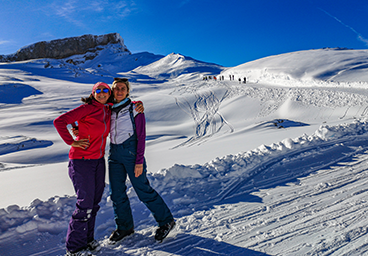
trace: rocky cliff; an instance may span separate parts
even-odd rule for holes
[[[124,41],[121,36],[117,33],[109,33],[111,34],[99,35],[100,36],[92,35],[85,35],[78,37],[73,37],[49,41],[42,41],[22,48],[18,50],[15,54],[5,55],[0,55],[0,62],[22,61],[31,59],[48,58],[60,59],[69,57],[73,55],[82,54],[95,51],[96,47],[105,45],[110,44],[118,44],[122,52],[126,52],[130,54],[130,52],[124,44]]]

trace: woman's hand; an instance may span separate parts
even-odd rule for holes
[[[79,135],[79,131],[78,127],[74,127],[71,129],[74,136],[77,137]]]
[[[143,113],[144,111],[143,103],[140,101],[139,101],[134,104],[135,106],[135,110],[140,113]]]
[[[135,175],[135,177],[139,177],[143,172],[143,164],[136,164],[135,167],[135,171],[134,169]]]
[[[86,149],[90,146],[89,139],[81,139],[76,141],[75,141],[70,145],[73,147],[75,147],[79,148]]]

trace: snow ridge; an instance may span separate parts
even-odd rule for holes
[[[229,155],[217,158],[207,163],[202,166],[198,165],[191,165],[187,166],[181,165],[175,165],[167,169],[163,169],[152,175],[156,182],[162,182],[155,185],[158,187],[176,186],[174,181],[185,179],[197,179],[213,177],[216,178],[249,177],[254,175],[255,167],[259,166],[273,159],[277,159],[278,157],[293,154],[299,151],[320,146],[327,143],[329,144],[338,142],[342,139],[343,141],[354,140],[358,136],[368,136],[368,123],[366,119],[361,120],[356,120],[352,123],[333,126],[323,125],[312,135],[304,135],[294,139],[288,138],[280,142],[269,145],[262,145],[253,150],[233,155]]]

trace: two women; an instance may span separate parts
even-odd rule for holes
[[[134,229],[133,219],[125,183],[128,176],[140,200],[144,202],[151,211],[159,226],[156,232],[155,239],[161,241],[166,237],[175,224],[172,214],[165,203],[156,191],[150,186],[146,176],[146,166],[144,158],[145,142],[145,122],[144,113],[140,114],[134,109],[131,101],[128,97],[130,89],[128,79],[115,79],[113,85],[113,96],[109,86],[105,83],[99,82],[94,85],[90,96],[81,100],[86,103],[54,119],[54,125],[62,138],[71,148],[69,154],[69,175],[73,183],[77,197],[76,207],[69,224],[66,241],[67,255],[89,255],[87,250],[94,250],[100,245],[94,238],[94,232],[95,220],[105,183],[105,164],[104,155],[107,136],[111,130],[111,140],[109,162],[109,167],[111,198],[113,202],[116,225],[116,229],[109,238],[112,243],[116,242],[133,233]],[[78,135],[75,141],[69,132],[67,125],[78,122]],[[114,105],[107,102],[114,101]],[[113,113],[111,117],[111,108]]]

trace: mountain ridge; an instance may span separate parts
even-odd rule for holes
[[[49,41],[43,41],[23,47],[13,54],[5,55],[0,55],[0,62],[5,62],[22,61],[26,60],[46,58],[59,59],[66,58],[74,55],[83,54],[96,51],[97,47],[106,45],[111,44],[117,44],[122,52],[126,53],[131,54],[131,53],[125,45],[123,39],[119,33],[109,33],[111,34],[98,35],[94,35],[88,34],[76,37],[70,37],[62,39],[58,39]]]

